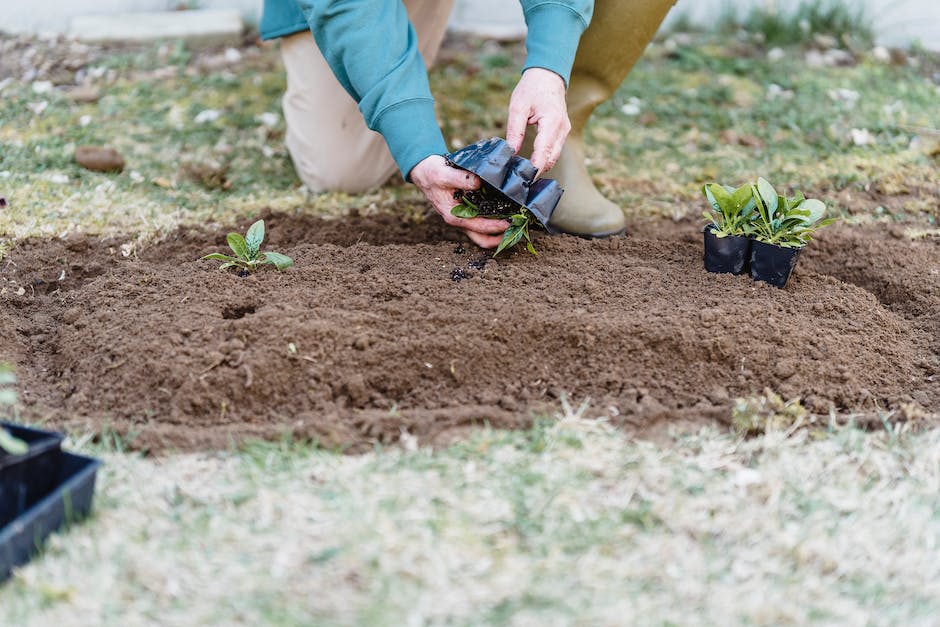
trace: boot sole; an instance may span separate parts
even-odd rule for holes
[[[624,235],[625,235],[627,231],[626,227],[615,231],[600,233],[589,233],[587,234],[568,231],[555,227],[557,232],[575,236],[584,239],[602,239]]]

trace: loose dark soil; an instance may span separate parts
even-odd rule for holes
[[[354,451],[399,438],[404,429],[425,441],[438,441],[469,425],[519,428],[556,405],[563,392],[576,402],[589,397],[593,407],[627,429],[642,433],[666,424],[727,421],[734,398],[771,388],[786,398],[800,397],[812,412],[874,416],[904,406],[940,414],[940,241],[900,239],[880,228],[833,226],[805,253],[785,291],[739,276],[707,274],[703,268],[700,224],[661,221],[634,225],[631,236],[597,241],[540,235],[537,257],[521,252],[492,260],[434,219],[415,223],[385,215],[327,220],[267,214],[267,248],[293,256],[297,265],[282,273],[264,271],[242,278],[197,257],[223,248],[227,230],[245,230],[250,221],[220,230],[183,230],[129,258],[120,255],[121,239],[24,240],[0,266],[0,358],[17,363],[26,417],[66,428],[119,432],[138,448],[154,450],[225,447],[250,437],[278,438],[288,432]]]
[[[490,185],[484,182],[479,190],[460,192],[455,193],[455,200],[459,201],[464,199],[468,200],[479,209],[479,215],[484,216],[510,216],[520,211],[520,206],[502,195],[502,194]]]

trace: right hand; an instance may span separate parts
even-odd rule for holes
[[[451,215],[451,209],[459,203],[454,197],[456,192],[478,189],[482,182],[476,175],[448,165],[442,156],[432,155],[419,162],[410,172],[410,179],[422,192],[433,207],[447,224],[463,230],[474,243],[484,249],[496,248],[502,239],[502,235],[509,225],[507,221],[479,217],[467,219]]]

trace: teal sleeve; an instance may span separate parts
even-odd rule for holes
[[[548,69],[560,75],[567,86],[581,35],[590,23],[593,12],[594,1],[588,0],[555,1],[538,0],[521,0],[527,27],[526,46],[527,56],[523,71],[533,67]]]
[[[317,44],[340,83],[358,104],[368,127],[383,136],[403,176],[407,179],[411,169],[427,156],[447,153],[446,145],[436,119],[426,69],[419,51],[416,34],[401,0],[297,0],[297,4],[307,21]]]

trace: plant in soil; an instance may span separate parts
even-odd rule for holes
[[[236,256],[227,255],[220,253],[211,253],[204,256],[200,260],[212,260],[223,261],[219,270],[226,270],[232,268],[238,268],[240,272],[252,272],[264,265],[273,265],[278,270],[283,270],[293,265],[293,260],[289,257],[280,253],[267,251],[263,253],[260,249],[265,233],[264,221],[260,220],[253,223],[244,236],[238,233],[232,232],[227,235],[227,243]]]
[[[0,364],[0,416],[7,418],[7,413],[16,405],[15,380],[15,376],[9,366]],[[28,444],[22,440],[13,436],[4,428],[0,427],[0,457],[4,454],[17,455],[25,454],[28,450]]]
[[[535,217],[525,206],[517,204],[506,198],[485,181],[479,190],[459,191],[455,193],[455,199],[460,203],[450,210],[453,215],[463,218],[472,218],[480,216],[497,219],[509,219],[510,225],[505,232],[494,254],[496,256],[506,249],[514,246],[525,239],[526,249],[532,254],[537,255],[530,236],[529,230],[532,225],[541,226],[539,222]]]

